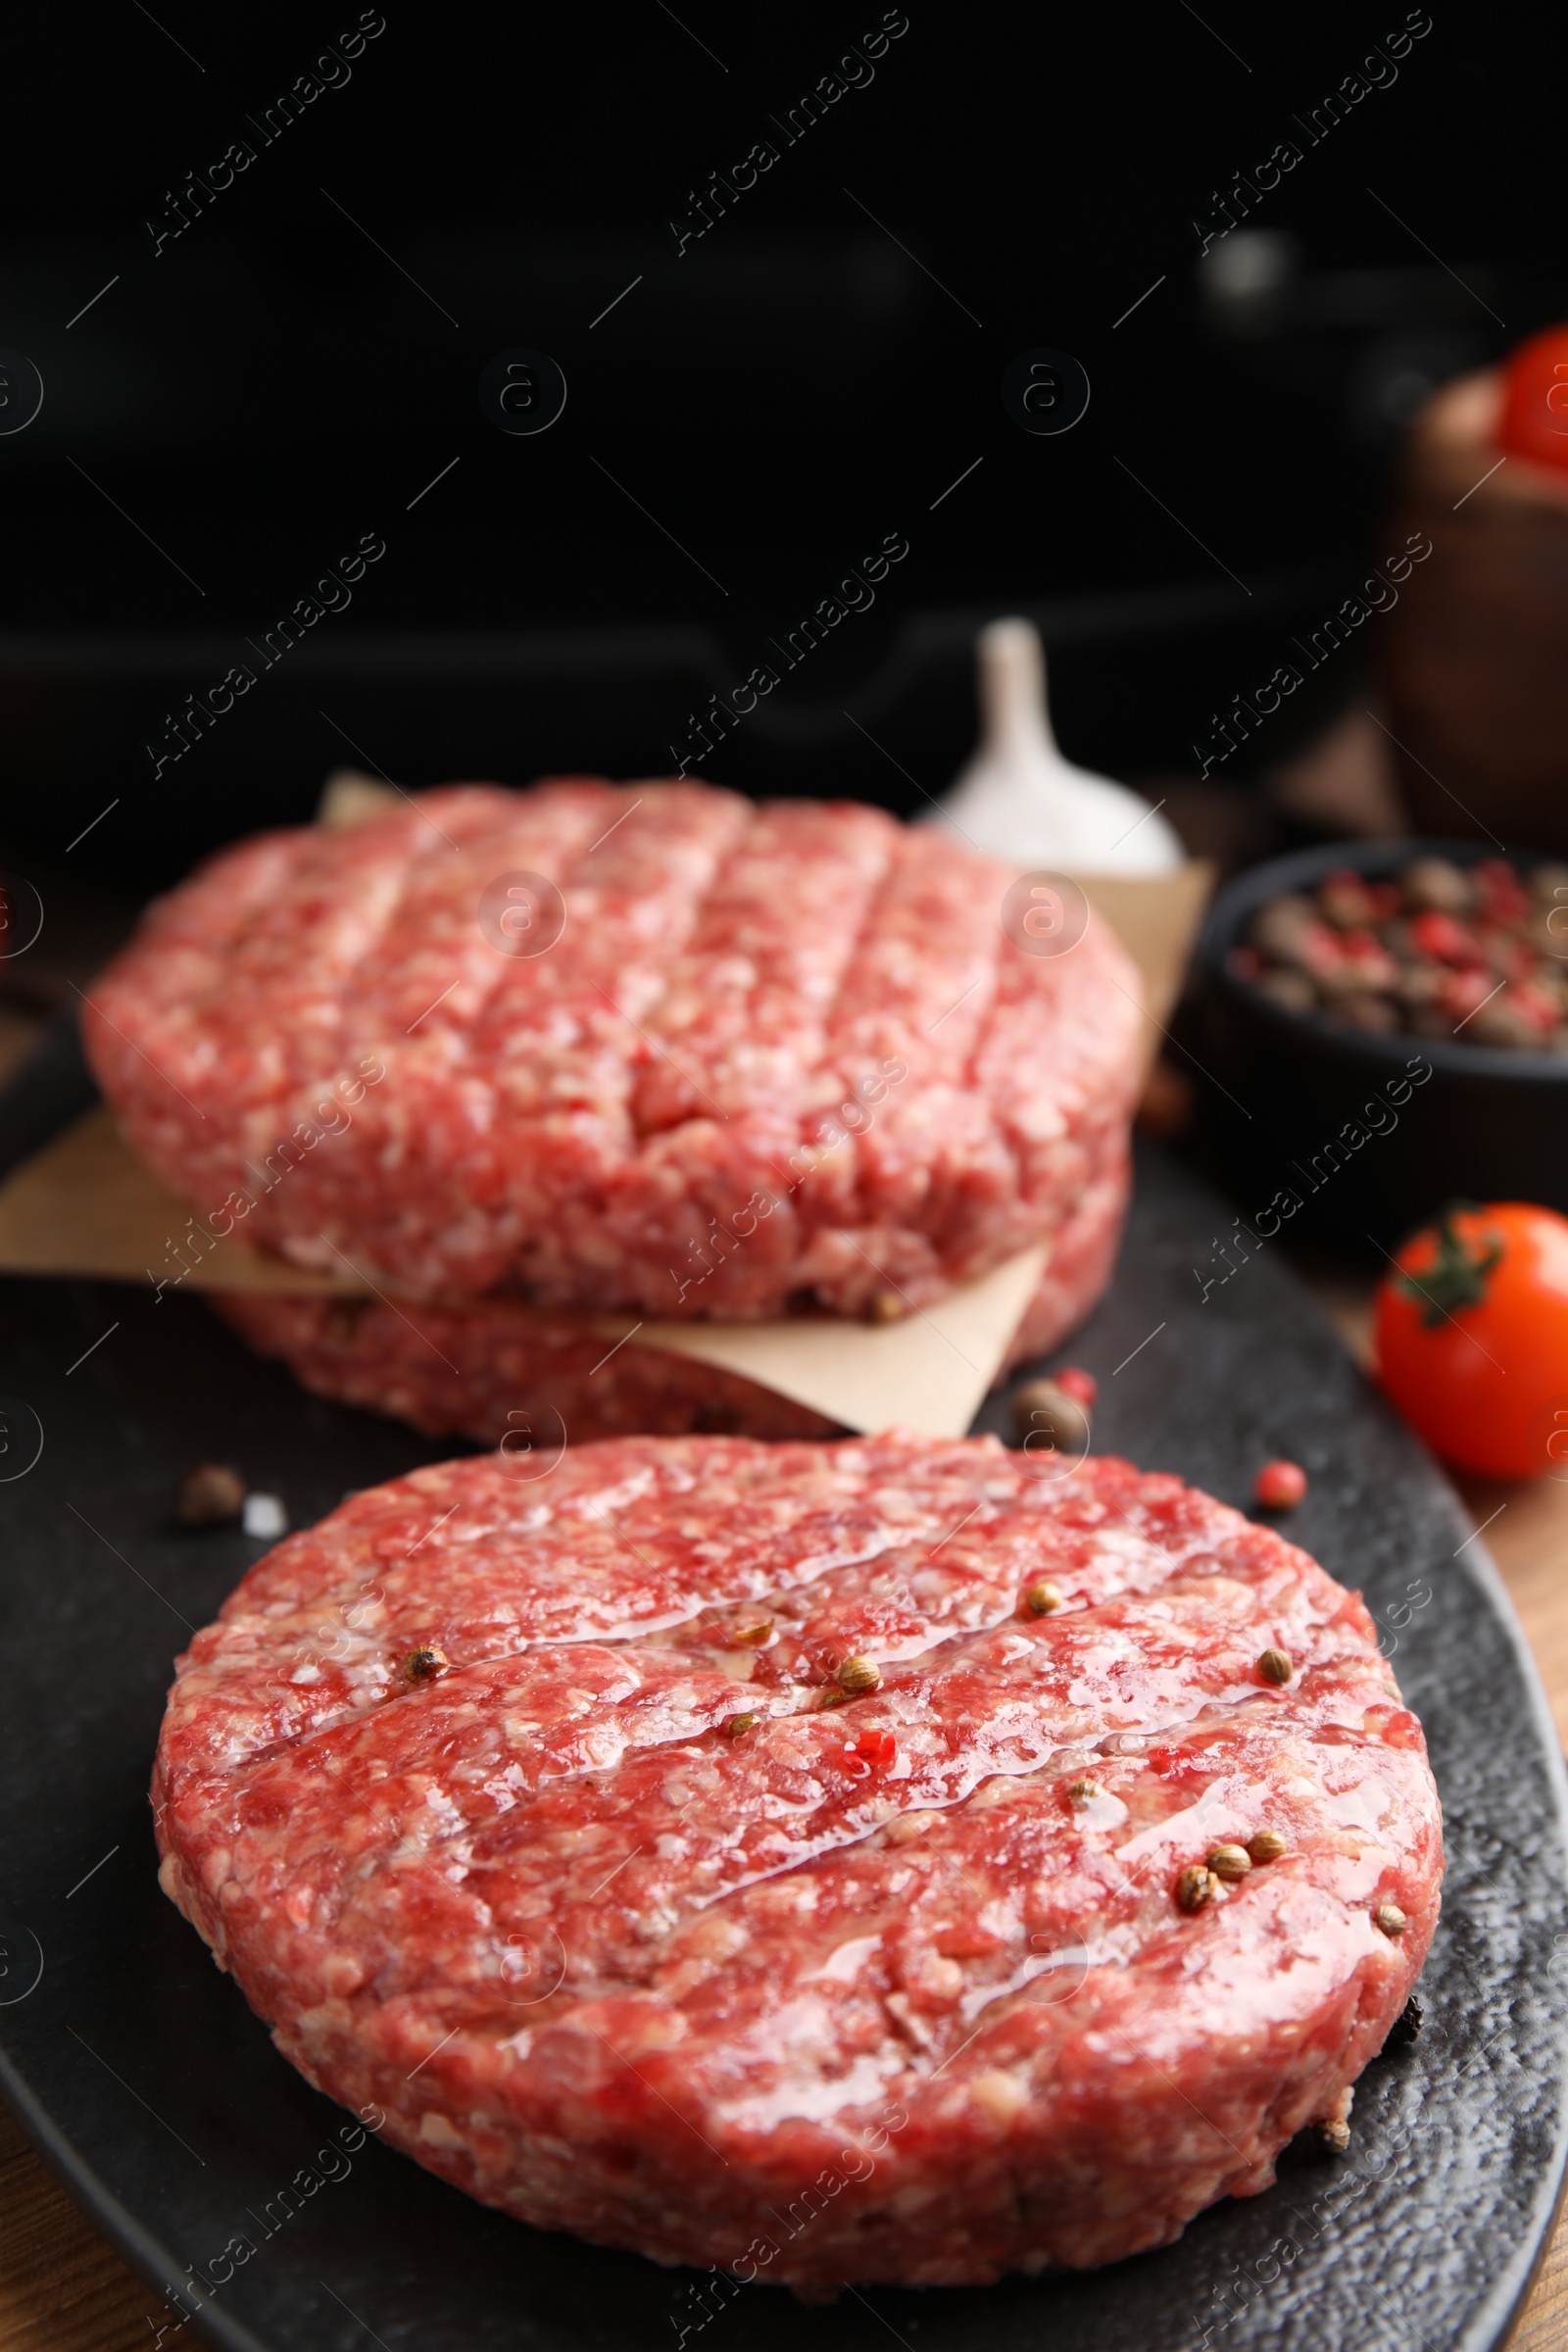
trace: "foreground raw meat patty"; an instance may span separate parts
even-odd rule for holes
[[[508,1289],[568,1310],[637,1307],[657,1316],[774,1317],[807,1305],[855,1315],[889,1288],[916,1307],[1055,1231],[1090,1187],[1120,1176],[1139,1065],[1139,979],[1102,922],[1061,956],[1023,954],[1001,924],[1011,870],[949,838],[852,804],[768,804],[694,783],[567,780],[515,793],[482,785],[443,787],[354,829],[273,832],[223,853],[159,905],[96,987],[83,1020],[88,1056],[135,1150],[220,1230],[337,1273],[347,1258],[423,1298]],[[564,929],[536,956],[504,953],[480,898],[518,872],[558,885]]]
[[[538,2226],[822,2294],[848,2279],[981,2283],[1012,2269],[1093,2265],[1167,2241],[1213,2199],[1267,2186],[1278,2148],[1306,2122],[1345,2117],[1351,2083],[1407,1998],[1437,1919],[1442,1829],[1419,1725],[1402,1704],[1364,1607],[1296,1547],[1175,1480],[1102,1458],[1054,1481],[991,1439],[948,1444],[898,1434],[831,1445],[640,1439],[571,1449],[549,1478],[524,1483],[497,1456],[438,1465],[359,1496],[260,1562],[178,1666],[153,1782],[165,1884],[311,2082],[350,2107],[383,2109],[387,2137],[450,2180]],[[1188,1911],[1176,1899],[1184,1868],[1271,1830],[1285,1850]],[[1286,1683],[1266,1680],[1265,1649],[1289,1657]]]

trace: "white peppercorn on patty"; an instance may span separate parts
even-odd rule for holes
[[[516,793],[475,784],[430,791],[355,829],[273,832],[222,853],[158,906],[95,988],[83,1024],[89,1059],[136,1151],[219,1229],[335,1273],[347,1258],[427,1299],[514,1290],[546,1306],[765,1319],[807,1306],[855,1315],[892,1292],[916,1306],[1057,1231],[1097,1187],[1115,1233],[1139,1063],[1139,980],[1102,923],[1060,956],[1023,954],[1001,926],[1011,870],[943,836],[852,804],[768,804],[694,783],[610,784],[578,777]],[[559,890],[560,937],[528,956],[478,912],[482,894],[522,873]]]
[[[178,1665],[153,1781],[164,1883],[309,2080],[346,2105],[382,2107],[390,2139],[452,2182],[536,2226],[824,2295],[844,2281],[984,2282],[1012,2270],[1090,2266],[1168,2241],[1214,2199],[1266,2187],[1279,2147],[1302,2126],[1344,2123],[1353,2081],[1402,2009],[1434,1931],[1442,1863],[1440,1812],[1417,1720],[1404,1708],[1363,1604],[1278,1535],[1195,1491],[1107,1457],[1052,1480],[991,1440],[946,1443],[897,1433],[829,1445],[639,1439],[570,1448],[550,1478],[520,1485],[498,1455],[445,1464],[361,1494],[262,1560]]]

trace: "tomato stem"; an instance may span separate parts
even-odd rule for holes
[[[1485,1244],[1470,1245],[1455,1229],[1453,1220],[1461,1204],[1452,1204],[1436,1219],[1437,1254],[1419,1276],[1400,1267],[1395,1277],[1396,1287],[1421,1303],[1423,1325],[1430,1329],[1461,1308],[1485,1300],[1489,1279],[1503,1256],[1503,1240],[1493,1234]]]

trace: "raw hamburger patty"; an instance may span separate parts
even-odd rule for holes
[[[1001,928],[1011,870],[944,836],[852,804],[752,803],[700,784],[564,779],[516,793],[480,785],[445,787],[353,830],[273,832],[221,854],[157,906],[95,989],[84,1031],[91,1063],[138,1153],[221,1230],[335,1272],[347,1257],[421,1296],[516,1288],[546,1305],[723,1318],[774,1317],[805,1304],[854,1315],[891,1284],[916,1306],[1054,1231],[1086,1189],[1120,1166],[1139,1063],[1139,980],[1103,923],[1063,956],[1022,954]],[[527,958],[499,952],[478,916],[484,890],[520,871],[560,884],[565,927],[549,951]]]
[[[628,1434],[723,1433],[769,1440],[835,1435],[836,1425],[808,1407],[720,1367],[628,1342],[609,1352],[611,1342],[578,1326],[543,1322],[504,1300],[455,1308],[251,1293],[211,1294],[212,1302],[260,1352],[281,1356],[305,1386],[333,1399],[397,1415],[433,1436],[466,1435],[492,1445],[508,1441],[514,1452]],[[1127,1171],[1120,1165],[1094,1185],[1058,1229],[1045,1274],[1000,1372],[1053,1348],[1083,1318],[1109,1279],[1126,1204]]]
[[[572,1449],[544,1482],[520,1484],[495,1456],[439,1465],[361,1495],[259,1563],[179,1663],[153,1780],[164,1883],[310,2081],[352,2108],[384,2110],[386,2136],[448,2180],[536,2225],[824,2295],[847,2279],[982,2283],[1013,2269],[1093,2265],[1168,2241],[1210,2201],[1267,2186],[1278,2148],[1307,2121],[1337,2117],[1409,1993],[1437,1919],[1442,1826],[1419,1725],[1402,1704],[1363,1605],[1279,1536],[1194,1491],[1106,1457],[1054,1481],[990,1439],[948,1444],[896,1433],[833,1446],[643,1438]],[[1188,1912],[1175,1899],[1182,1868],[1268,1829],[1287,1849]],[[1256,1663],[1272,1647],[1292,1661],[1281,1688]],[[1025,1596],[1045,1579],[1062,1603],[1041,1616]]]

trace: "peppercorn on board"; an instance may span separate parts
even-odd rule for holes
[[[346,2345],[356,2317],[391,2348],[510,2343],[524,2317],[540,2347],[682,2344],[710,2328],[768,2346],[863,2344],[872,2310],[916,2346],[1022,2348],[1047,2331],[1099,2351],[1216,2342],[1493,2346],[1524,2286],[1556,2199],[1564,2109],[1563,2006],[1552,1964],[1568,1939],[1561,1773],[1533,1679],[1491,1576],[1446,1489],[1374,1400],[1283,1272],[1265,1258],[1200,1308],[1190,1263],[1208,1240],[1218,1204],[1165,1159],[1147,1157],[1117,1286],[1072,1352],[1101,1376],[1095,1442],[1242,1503],[1258,1458],[1287,1451],[1313,1475],[1289,1535],[1368,1599],[1409,1704],[1424,1719],[1446,1815],[1444,1916],[1419,1988],[1426,2028],[1360,2078],[1346,2153],[1292,2146],[1273,2189],[1214,2207],[1163,2251],[1095,2272],[923,2293],[875,2285],[809,2313],[788,2296],[532,2231],[482,2208],[377,2144],[384,2109],[350,2117],[305,2087],[155,1888],[142,1779],[172,1657],[262,1550],[233,1533],[173,1536],[166,1523],[179,1478],[198,1458],[232,1459],[288,1499],[297,1524],[434,1451],[385,1424],[300,1398],[181,1300],[155,1308],[106,1288],[8,1285],[15,1388],[46,1427],[42,1458],[7,1491],[14,1533],[6,1583],[11,1654],[24,1661],[0,1735],[0,1786],[13,1829],[4,1901],[14,1984],[43,1955],[39,1981],[0,2009],[11,2095],[133,2261],[221,2344]],[[825,2166],[810,2195],[778,2200],[759,2238],[800,2255],[848,2190]],[[1283,1867],[1278,1857],[1241,1868],[1223,1837],[1200,1860],[1218,1884],[1172,1931],[1216,1920]],[[64,1371],[117,1318],[122,1328],[68,1382]],[[409,2053],[414,2093],[439,2057]]]

